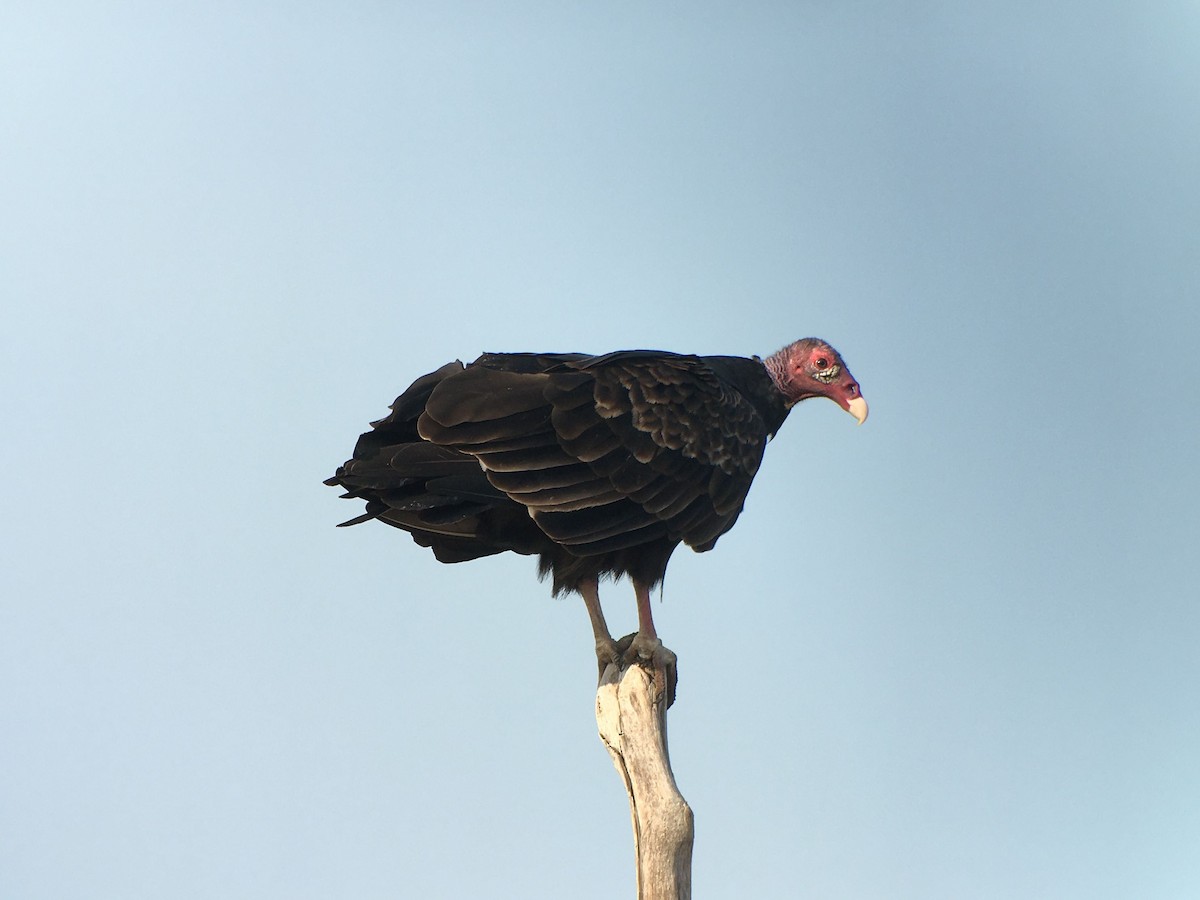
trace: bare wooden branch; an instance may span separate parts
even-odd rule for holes
[[[691,863],[694,832],[693,813],[678,790],[669,763],[666,726],[667,674],[662,667],[655,670],[642,663],[620,665],[610,664],[601,677],[596,699],[596,713],[599,733],[625,785],[630,804],[637,864],[638,900],[691,900]]]

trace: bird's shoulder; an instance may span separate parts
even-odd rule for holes
[[[770,379],[760,361],[741,357],[708,357],[657,351],[621,351],[566,364],[562,368],[587,373],[595,381],[594,398],[596,413],[609,421],[627,420],[635,431],[650,438],[656,446],[729,473],[737,471],[751,475],[757,470],[766,441],[779,425],[769,402]]]

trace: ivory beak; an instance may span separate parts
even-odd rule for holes
[[[859,425],[863,424],[866,420],[868,416],[868,405],[864,398],[860,395],[855,397],[848,402],[847,408],[849,413],[856,418]]]

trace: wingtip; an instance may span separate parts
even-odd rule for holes
[[[377,518],[378,514],[376,513],[367,513],[343,522],[339,523],[336,527],[341,528],[356,525]]]

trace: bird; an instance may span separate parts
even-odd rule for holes
[[[822,396],[834,401],[862,424],[869,411],[861,390],[839,353],[825,340],[804,337],[765,357],[687,355],[664,351],[626,350],[597,355],[582,353],[486,353],[467,365],[457,359],[414,381],[358,441],[352,455],[325,484],[344,488],[343,498],[365,500],[365,512],[340,526],[376,520],[403,530],[444,564],[462,562],[505,552],[537,556],[540,577],[550,579],[554,596],[577,592],[584,601],[592,627],[599,667],[634,659],[674,667],[674,655],[661,644],[651,614],[651,591],[662,583],[671,555],[681,543],[698,552],[709,551],[737,521],[768,444],[797,402]],[[600,581],[623,576],[633,582],[639,630],[618,643],[610,635],[599,600]]]

